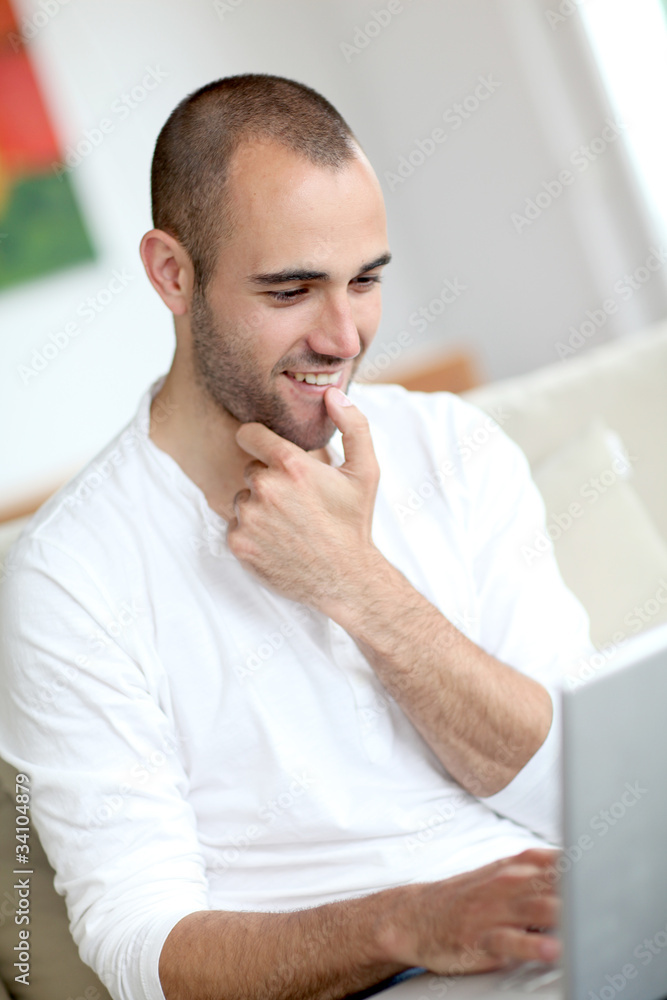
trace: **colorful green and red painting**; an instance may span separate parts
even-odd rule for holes
[[[62,155],[27,48],[21,39],[16,19],[9,0],[0,0],[0,290],[94,258],[95,253],[76,199],[69,175],[57,166],[62,162]]]

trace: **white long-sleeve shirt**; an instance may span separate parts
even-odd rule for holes
[[[157,971],[160,952],[168,933],[185,914],[206,909],[273,911],[308,907],[404,884],[443,878],[558,837],[558,711],[546,742],[504,791],[480,802],[453,781],[343,629],[323,615],[262,587],[226,547],[226,523],[209,508],[202,492],[148,436],[149,403],[162,379],[145,394],[135,419],[102,453],[40,510],[10,555],[0,606],[1,662],[0,753],[32,777],[33,817],[67,903],[72,932],[84,960],[94,968],[115,998],[163,1000]],[[482,648],[553,689],[569,661],[589,649],[587,615],[560,578],[552,552],[528,563],[520,551],[544,522],[544,508],[522,453],[490,418],[451,394],[411,394],[396,386],[353,386],[349,396],[367,415],[381,472],[372,531],[376,546],[442,613]],[[327,446],[333,465],[344,461],[339,431]]]

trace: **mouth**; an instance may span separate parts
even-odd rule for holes
[[[327,388],[332,385],[338,386],[342,379],[343,371],[343,367],[335,371],[319,372],[312,371],[302,372],[286,371],[282,373],[289,380],[293,387],[298,391],[323,395]]]

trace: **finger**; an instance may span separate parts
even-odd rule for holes
[[[235,494],[233,501],[233,506],[236,513],[238,520],[238,508],[243,504],[248,501],[251,497],[251,491],[248,489],[242,489]]]
[[[244,470],[244,479],[251,487],[254,478],[258,473],[267,469],[267,465],[261,461],[255,460],[247,464]]]
[[[525,894],[525,890],[531,890],[533,894],[544,893],[548,895],[555,895],[556,891],[553,879],[549,876],[554,866],[540,867],[533,863],[529,863],[520,856],[510,859],[509,863],[504,863],[496,870],[495,875],[498,881],[507,885],[508,889],[513,886],[513,894]]]
[[[561,852],[557,849],[537,848],[530,848],[511,858],[505,859],[508,861],[519,861],[523,863],[534,864],[540,867],[549,867],[554,865],[560,856]]]
[[[552,929],[557,926],[562,906],[560,898],[553,896],[544,896],[532,897],[526,900],[521,907],[521,926],[530,927],[536,929]],[[518,921],[511,921],[518,924]]]
[[[560,875],[557,864],[561,851],[548,849],[531,849],[513,857],[504,860],[504,865],[513,869],[521,868],[527,873],[528,869],[532,869],[532,876],[531,887],[535,892],[546,893],[554,893],[560,880]]]
[[[296,445],[277,434],[264,425],[256,422],[240,425],[236,433],[236,441],[242,449],[267,466],[282,465],[292,457],[304,454],[303,450]]]
[[[491,884],[493,888],[494,919],[498,924],[522,927],[533,926],[554,926],[559,910],[560,901],[554,889],[546,884],[539,874],[540,870],[534,866],[516,862],[498,870],[492,878]]]
[[[324,394],[325,403],[329,416],[342,434],[345,462],[339,469],[361,477],[378,468],[367,418],[349,399],[343,392],[335,387],[331,387]]]
[[[552,936],[538,933],[533,933],[509,927],[501,927],[489,932],[482,944],[483,949],[495,957],[506,961],[510,960],[552,962],[558,961],[561,956],[561,945],[558,939]]]

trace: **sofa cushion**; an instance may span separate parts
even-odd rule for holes
[[[35,831],[31,829],[30,848],[30,905],[30,968],[29,985],[15,982],[18,972],[14,967],[19,928],[14,921],[18,898],[14,885],[20,876],[14,876],[16,847],[15,830],[16,813],[14,791],[16,770],[0,760],[0,979],[10,991],[12,997],[30,1000],[111,1000],[109,994],[93,971],[82,962],[70,933],[64,899],[56,893],[53,885],[54,873],[47,860]]]
[[[618,432],[630,453],[635,457],[633,486],[663,539],[667,539],[667,360],[667,321],[643,331],[589,350],[582,354],[518,377],[497,382],[465,393],[463,397],[488,412],[496,411],[499,406],[506,417],[499,420],[503,428],[522,448],[533,466],[570,440],[591,420],[598,417]]]
[[[551,539],[564,580],[586,607],[591,620],[591,636],[595,645],[618,644],[631,635],[667,621],[667,546],[631,484],[632,454],[628,458],[613,445],[609,431],[600,420],[592,422],[579,434],[533,468],[534,479],[544,499],[547,513],[546,535],[527,548],[525,555],[529,561],[538,559]]]

